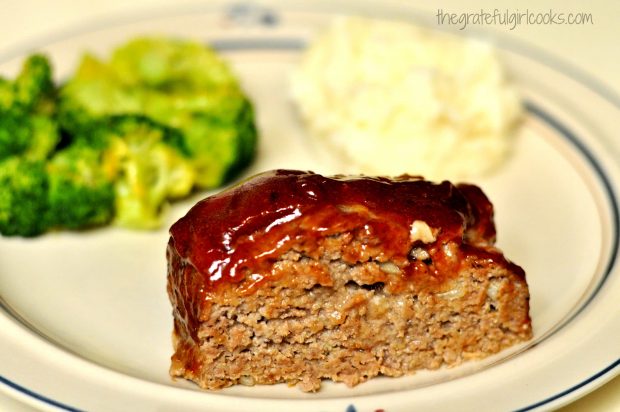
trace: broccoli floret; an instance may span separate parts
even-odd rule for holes
[[[14,89],[13,82],[3,77],[0,77],[0,113],[7,110],[12,106],[14,98]]]
[[[146,116],[138,114],[127,114],[125,115],[115,115],[102,118],[101,122],[97,127],[100,129],[93,134],[94,138],[99,140],[106,135],[109,136],[125,136],[124,139],[130,141],[135,145],[140,143],[140,137],[136,135],[136,131],[149,136],[148,143],[156,141],[160,141],[164,143],[177,151],[182,155],[186,157],[190,157],[191,153],[186,140],[182,133],[177,129],[161,124]]]
[[[94,134],[97,144],[107,140],[106,157],[106,170],[115,175],[114,181],[116,214],[113,222],[120,226],[144,229],[160,227],[162,216],[170,199],[180,198],[188,195],[194,186],[196,174],[190,162],[183,153],[182,141],[175,135],[179,132],[159,124],[143,116],[135,115],[125,115],[105,118],[100,122],[100,130]]]
[[[77,140],[88,139],[91,143],[101,137],[101,121],[106,122],[108,117],[116,113],[137,113],[140,106],[139,102],[133,101],[130,97],[125,95],[124,89],[119,87],[116,77],[106,64],[89,54],[85,54],[78,68],[70,81],[63,85],[58,93],[57,116],[60,129],[66,142],[70,144]]]
[[[32,55],[24,61],[21,71],[14,80],[0,79],[0,188],[0,233],[9,236],[33,236],[43,233],[48,227],[46,212],[49,206],[47,197],[49,184],[45,163],[58,144],[59,136],[57,125],[54,119],[54,106],[55,89],[48,59],[41,55]]]
[[[30,146],[31,140],[32,132],[28,116],[24,116],[13,111],[11,112],[0,112],[0,160],[16,155],[19,155],[27,151]]]
[[[14,81],[10,81],[6,79],[0,79],[0,112],[11,110],[19,110],[25,112],[35,112],[48,115],[53,112],[53,102],[55,91],[55,87],[53,82],[51,66],[46,56],[35,54],[28,57],[24,62],[20,72]]]
[[[181,130],[187,142],[198,177],[197,186],[201,188],[214,188],[226,182],[251,162],[255,154],[257,139],[257,133],[252,105],[237,87],[212,91],[196,91],[191,94],[179,91],[176,95],[164,95],[153,93],[146,103],[144,109],[149,116],[158,121]]]
[[[12,157],[0,162],[0,210],[0,233],[6,236],[20,236],[29,237],[39,235],[47,229],[47,222],[45,218],[48,205],[47,201],[48,185],[48,180],[45,168],[45,163],[41,161],[32,161],[16,157]]]
[[[27,58],[20,73],[15,81],[15,102],[26,110],[49,115],[53,112],[53,95],[55,91],[55,87],[53,82],[51,66],[48,59],[44,55],[35,54]]]
[[[114,215],[115,199],[114,182],[113,182],[115,170],[107,166],[107,160],[104,152],[85,145],[76,144],[58,152],[47,165],[47,169],[49,177],[49,188],[47,218],[49,226],[70,229],[77,229],[105,224],[110,222]]]
[[[208,188],[217,186],[222,183],[230,180],[251,161],[255,153],[257,134],[256,128],[254,123],[253,108],[248,100],[239,98],[236,102],[239,106],[230,110],[224,115],[194,114],[190,122],[179,125],[185,134],[190,151],[193,163],[199,177],[197,183],[199,187]],[[209,139],[204,139],[205,135],[209,135]]]
[[[137,38],[116,49],[113,54],[110,63],[110,67],[122,84],[129,87],[136,87],[143,89],[158,90],[162,92],[173,92],[184,91],[191,94],[201,90],[216,90],[221,88],[238,87],[238,82],[229,67],[217,55],[215,51],[201,43],[171,38]]]
[[[80,106],[71,101],[66,101],[60,100],[58,105],[56,117],[64,145],[69,145],[80,138],[85,136],[89,136],[93,133],[93,129],[97,128],[96,123],[100,120],[88,113]]]
[[[257,135],[252,107],[229,67],[209,48],[199,43],[168,39],[137,39],[116,50],[108,62],[86,54],[75,75],[59,89],[53,83],[50,63],[43,55],[33,55],[25,61],[21,71],[14,80],[0,78],[0,182],[4,190],[0,195],[0,233],[7,235],[34,236],[47,230],[59,228],[76,229],[109,223],[135,228],[158,228],[169,201],[186,196],[196,188],[213,188],[225,183],[253,159]]]
[[[14,110],[8,112],[0,113],[0,160],[13,156],[21,156],[33,160],[44,160],[53,152],[59,140],[59,135],[56,122],[51,117],[33,114],[25,114]]]
[[[34,160],[41,160],[47,158],[55,148],[59,141],[59,134],[57,124],[54,118],[54,86],[51,75],[51,68],[46,57],[39,55],[33,55],[26,60],[17,78],[12,82],[5,79],[0,80],[0,160],[13,156],[22,156]]]
[[[143,97],[140,89],[133,90],[122,83],[116,72],[109,65],[86,53],[82,59],[74,75],[61,88],[59,92],[59,99],[60,111],[70,112],[82,123],[89,118],[115,114],[140,113],[143,102]]]
[[[90,56],[85,57],[76,74],[61,90],[61,112],[70,112],[79,107],[91,117],[130,113],[145,115],[160,123],[181,131],[182,146],[186,147],[197,173],[196,185],[200,188],[211,188],[220,186],[251,161],[255,153],[257,136],[252,107],[227,64],[218,57],[214,51],[202,44],[171,39],[147,39],[135,39],[114,52],[110,62],[106,64]]]

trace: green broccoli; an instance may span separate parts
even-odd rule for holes
[[[255,153],[257,136],[252,105],[237,87],[207,92],[196,92],[192,95],[179,93],[171,96],[152,93],[143,109],[147,115],[160,122],[178,129],[183,133],[198,175],[197,186],[201,188],[210,188],[217,187],[229,180],[252,160]]]
[[[27,114],[14,110],[0,113],[0,160],[13,156],[21,156],[33,160],[44,160],[53,152],[60,139],[57,124],[52,118],[45,116],[34,114]]]
[[[90,54],[85,54],[73,76],[59,89],[59,111],[71,113],[74,119],[79,119],[81,124],[86,120],[106,115],[135,113],[140,114],[143,103],[143,97],[139,89],[133,90],[123,85],[117,75],[111,67]]]
[[[186,92],[191,95],[197,91],[218,90],[224,88],[238,88],[238,82],[229,67],[218,56],[215,51],[201,43],[171,38],[136,38],[115,50],[110,61],[110,68],[122,84],[126,86],[149,90],[157,90],[161,92]]]
[[[48,208],[47,196],[48,190],[48,181],[44,161],[34,161],[16,157],[12,157],[0,162],[0,210],[0,233],[6,236],[20,236],[29,237],[39,235],[47,229],[46,212]]]
[[[19,155],[26,152],[30,147],[32,132],[32,128],[30,124],[29,117],[12,111],[13,112],[0,112],[0,160],[16,155]]]
[[[0,76],[0,113],[8,109],[12,106],[14,98],[14,87],[13,82],[5,78]]]
[[[147,229],[159,227],[163,213],[171,199],[180,198],[188,195],[194,186],[196,173],[187,157],[183,142],[178,135],[178,131],[159,124],[146,117],[137,115],[120,115],[101,119],[99,127],[91,136],[93,145],[107,144],[104,153],[106,159],[105,168],[109,174],[114,176],[115,204],[116,211],[114,223],[120,226]]]
[[[231,179],[253,159],[255,149],[257,132],[254,122],[253,108],[247,99],[233,99],[237,106],[225,112],[215,114],[199,113],[194,113],[189,121],[178,125],[184,132],[194,165],[198,174],[198,186],[205,188],[215,187]],[[209,139],[204,139],[205,135],[209,135]]]
[[[59,101],[57,109],[56,117],[63,144],[68,145],[85,136],[90,136],[97,127],[98,119],[87,113],[78,105],[73,102],[65,102]]]
[[[0,113],[9,110],[19,110],[25,112],[35,112],[41,114],[50,115],[53,111],[55,93],[56,89],[53,82],[51,66],[47,57],[39,54],[33,54],[26,59],[23,64],[20,72],[13,82],[4,78],[0,78]]]
[[[20,106],[26,111],[35,112],[41,114],[49,115],[53,113],[54,107],[54,94],[56,89],[52,77],[52,71],[51,66],[46,56],[35,54],[27,58],[23,65],[22,69],[14,83],[14,104]]]
[[[4,190],[0,195],[0,232],[4,235],[34,236],[50,229],[78,229],[111,223],[132,228],[155,228],[160,226],[163,214],[171,200],[188,196],[194,189],[214,188],[230,180],[254,158],[257,135],[252,106],[229,67],[209,48],[199,43],[170,39],[136,39],[117,49],[109,61],[102,61],[91,55],[85,55],[75,74],[60,89],[53,83],[50,63],[42,54],[29,57],[14,80],[0,78],[0,182]]]
[[[0,184],[3,188],[0,197],[0,233],[7,236],[35,236],[53,228],[76,229],[109,223],[114,215],[115,195],[112,177],[105,163],[104,153],[86,146],[76,145],[56,153],[50,161],[34,160],[15,156],[0,162]]]
[[[221,185],[230,179],[252,160],[255,153],[257,136],[252,107],[228,65],[217,56],[214,51],[202,44],[172,39],[155,39],[145,38],[132,41],[116,50],[108,64],[86,55],[75,75],[60,90],[60,111],[67,118],[99,117],[117,114],[139,114],[147,116],[160,123],[179,130],[182,135],[197,173],[196,186],[200,188],[213,188]]]
[[[48,207],[46,214],[49,227],[73,229],[77,229],[106,224],[113,219],[115,208],[115,194],[114,187],[115,169],[106,166],[107,160],[104,152],[85,145],[76,144],[56,153],[54,157],[48,162],[47,169],[49,185],[48,200]]]
[[[49,61],[42,55],[32,55],[24,63],[22,69],[14,81],[0,79],[0,160],[13,156],[22,156],[34,160],[41,160],[47,158],[54,150],[60,139],[57,124],[54,118],[55,106],[54,100],[55,92]]]

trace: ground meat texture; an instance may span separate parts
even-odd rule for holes
[[[481,358],[531,338],[528,289],[522,268],[507,260],[493,245],[495,238],[491,204],[479,188],[469,185],[435,184],[405,175],[395,179],[335,176],[328,178],[308,172],[274,171],[259,176],[225,192],[203,200],[172,227],[168,250],[168,293],[173,307],[174,323],[171,375],[188,379],[209,390],[240,384],[249,385],[285,382],[307,391],[317,391],[324,378],[354,386],[377,375],[398,376]]]

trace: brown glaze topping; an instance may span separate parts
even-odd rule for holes
[[[338,176],[326,177],[310,172],[278,170],[261,174],[228,190],[207,198],[197,204],[182,218],[172,226],[170,246],[175,248],[181,258],[203,275],[203,285],[196,285],[204,294],[221,284],[245,282],[243,290],[250,290],[254,286],[264,281],[274,260],[293,246],[312,251],[321,239],[347,231],[361,231],[382,248],[378,261],[392,261],[405,270],[407,277],[422,273],[423,265],[411,256],[411,248],[421,241],[411,239],[411,230],[415,221],[425,222],[434,232],[433,241],[424,245],[433,256],[436,273],[443,272],[441,266],[446,252],[442,246],[447,244],[458,245],[459,258],[471,254],[511,265],[500,253],[494,251],[495,231],[492,205],[479,188],[471,185],[455,186],[449,182],[435,183],[409,176],[395,178]],[[353,263],[366,260],[365,247],[372,248],[372,243],[350,253],[343,251],[343,259]],[[426,265],[423,273],[429,273]]]

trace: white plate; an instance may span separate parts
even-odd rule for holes
[[[186,382],[170,380],[168,373],[172,317],[165,290],[165,247],[168,232],[138,233],[109,228],[81,234],[67,233],[50,234],[34,239],[0,238],[0,389],[37,407],[54,410],[261,411],[317,411],[478,410],[482,409],[521,410],[547,409],[566,403],[610,379],[620,371],[620,318],[617,303],[620,298],[620,271],[618,259],[620,173],[618,169],[619,145],[615,139],[620,100],[578,73],[547,56],[514,43],[498,40],[501,56],[525,95],[528,111],[513,157],[498,174],[478,181],[495,204],[500,246],[509,258],[525,267],[531,290],[531,310],[535,337],[531,343],[483,362],[396,379],[379,378],[351,389],[327,382],[318,394],[306,394],[284,385],[229,388],[218,392],[205,392]],[[300,168],[329,173],[338,171],[332,160],[321,157],[305,136],[289,100],[287,78],[308,38],[340,11],[378,15],[370,5],[325,3],[284,8],[212,5],[177,12],[102,22],[97,30],[68,32],[49,39],[48,45],[32,47],[49,53],[61,78],[70,73],[83,49],[101,53],[137,34],[169,33],[204,39],[215,45],[233,64],[256,105],[261,136],[259,157],[248,173],[271,168]],[[23,56],[1,56],[0,73],[13,74],[22,61]],[[420,20],[419,16],[397,7],[382,9],[381,15]],[[192,205],[196,198],[175,205],[167,223],[171,223]]]

